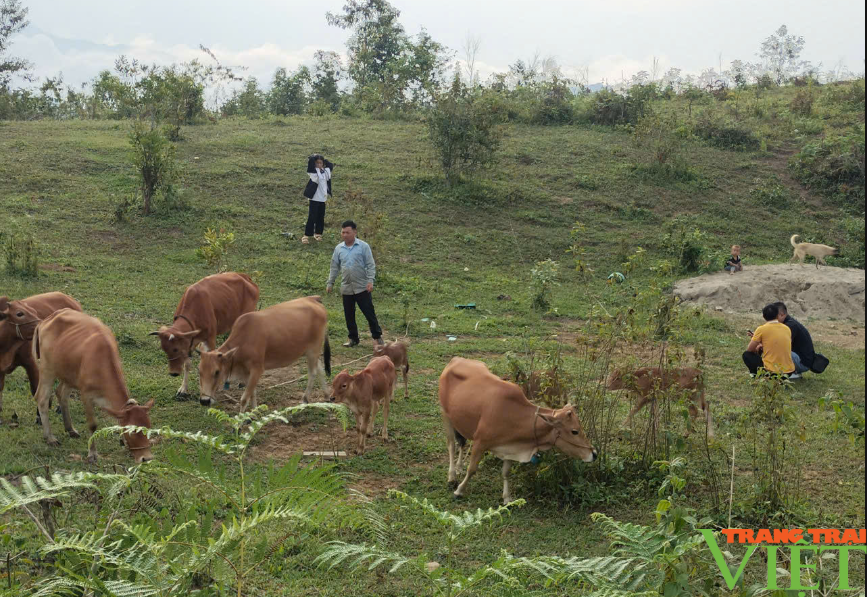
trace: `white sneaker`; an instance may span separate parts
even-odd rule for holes
[[[793,373],[789,375],[789,379],[792,380],[800,379],[803,377],[799,374],[797,373]]]

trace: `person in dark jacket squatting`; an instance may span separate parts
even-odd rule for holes
[[[376,270],[371,250],[368,244],[357,238],[357,227],[354,221],[348,220],[342,223],[341,236],[343,241],[335,247],[331,261],[330,272],[325,291],[330,294],[338,274],[342,272],[341,292],[349,340],[342,346],[353,347],[359,345],[359,338],[355,315],[355,306],[358,305],[368,322],[372,336],[378,345],[383,345],[382,332],[377,320],[371,296]]]
[[[325,207],[328,195],[332,195],[331,180],[334,165],[319,154],[313,154],[308,159],[307,172],[310,178],[303,193],[305,197],[309,199],[309,210],[304,235],[301,239],[302,244],[308,244],[310,235],[317,241],[321,241],[324,228]]]
[[[812,339],[808,330],[799,322],[789,315],[786,306],[783,302],[778,302],[773,304],[778,307],[778,321],[786,325],[791,330],[792,336],[791,345],[792,355],[792,360],[795,366],[795,373],[799,376],[804,373],[810,371],[815,358],[815,352]]]

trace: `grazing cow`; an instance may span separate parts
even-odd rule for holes
[[[366,437],[372,434],[375,415],[380,401],[383,405],[383,421],[382,438],[388,440],[388,421],[390,406],[396,382],[396,372],[395,365],[391,359],[385,356],[372,358],[365,369],[354,375],[350,375],[346,370],[341,371],[333,380],[330,401],[346,403],[355,416],[358,439],[356,453],[364,454]]]
[[[33,359],[31,345],[35,328],[40,321],[58,309],[69,308],[79,311],[83,310],[79,303],[70,297],[60,292],[51,292],[9,302],[7,297],[0,297],[0,417],[2,417],[2,400],[6,374],[10,374],[19,366],[24,368],[28,378],[31,393],[35,395],[39,380],[37,366]],[[37,425],[39,420],[37,411]]]
[[[409,369],[408,354],[408,348],[405,343],[398,341],[394,341],[386,345],[376,345],[372,348],[376,357],[385,356],[391,360],[397,370],[402,372],[405,391],[405,398],[408,397],[408,373]]]
[[[237,319],[227,340],[216,350],[201,353],[199,368],[200,382],[200,404],[210,406],[215,400],[216,393],[223,383],[232,380],[238,380],[246,383],[239,410],[244,413],[248,406],[255,408],[257,404],[256,386],[263,371],[290,366],[303,355],[307,355],[308,373],[308,383],[302,402],[307,403],[318,375],[324,393],[327,397],[325,372],[330,376],[330,348],[327,336],[327,313],[319,296],[311,296],[277,304],[262,310],[243,314]],[[325,373],[318,364],[324,346]]]
[[[51,433],[48,414],[49,397],[56,379],[61,383],[57,393],[66,431],[72,437],[79,437],[79,433],[73,427],[69,412],[68,399],[72,389],[77,389],[84,405],[89,428],[92,434],[97,428],[94,412],[94,403],[115,418],[121,426],[131,425],[150,428],[149,411],[153,405],[153,399],[141,406],[129,394],[123,374],[116,340],[110,329],[97,319],[69,308],[56,311],[38,325],[34,334],[32,349],[39,371],[39,382],[36,397],[45,439],[49,445],[59,445],[58,441]],[[141,432],[123,434],[122,439],[138,464],[152,459],[150,440]],[[97,458],[96,444],[92,441],[88,455],[89,462],[95,462]]]
[[[571,405],[555,410],[534,405],[525,396],[519,386],[496,377],[483,362],[454,357],[444,369],[439,380],[439,399],[449,452],[449,467],[448,480],[451,487],[457,484],[456,469],[460,467],[466,440],[471,439],[473,443],[466,475],[453,494],[458,498],[463,496],[469,480],[476,471],[479,462],[487,450],[503,460],[503,501],[507,504],[512,501],[508,477],[513,462],[529,462],[536,453],[556,447],[568,455],[590,463],[596,459],[597,453],[590,443]],[[455,464],[455,442],[461,444],[456,467]]]
[[[631,426],[634,414],[644,407],[654,396],[656,391],[665,391],[674,386],[678,387],[681,391],[690,393],[694,404],[689,404],[689,412],[692,418],[696,418],[698,414],[695,404],[703,411],[706,419],[708,436],[713,436],[714,432],[710,410],[705,398],[702,372],[694,368],[680,368],[661,371],[659,367],[642,367],[630,373],[625,373],[618,370],[613,371],[607,382],[607,389],[612,390],[626,389],[638,395],[638,399],[624,422],[625,427]]]
[[[148,335],[159,335],[161,347],[168,357],[170,376],[177,376],[183,372],[183,382],[177,393],[177,397],[188,397],[188,383],[192,350],[202,342],[208,351],[216,349],[216,335],[229,332],[240,315],[256,310],[260,290],[247,274],[230,272],[205,277],[186,289],[175,312],[171,326],[162,326]]]

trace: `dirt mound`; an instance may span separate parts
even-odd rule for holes
[[[851,268],[823,267],[817,270],[815,266],[791,264],[774,264],[745,267],[744,271],[731,275],[727,272],[714,273],[680,281],[675,284],[674,292],[685,302],[705,304],[730,312],[759,313],[768,302],[784,301],[795,318],[828,319],[850,319],[865,324],[865,271]]]

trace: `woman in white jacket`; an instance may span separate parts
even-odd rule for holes
[[[308,161],[308,174],[310,178],[303,195],[309,199],[309,211],[304,234],[301,240],[303,244],[308,244],[310,235],[317,241],[321,241],[324,225],[325,208],[327,196],[331,194],[331,178],[334,165],[319,154],[313,154]]]

